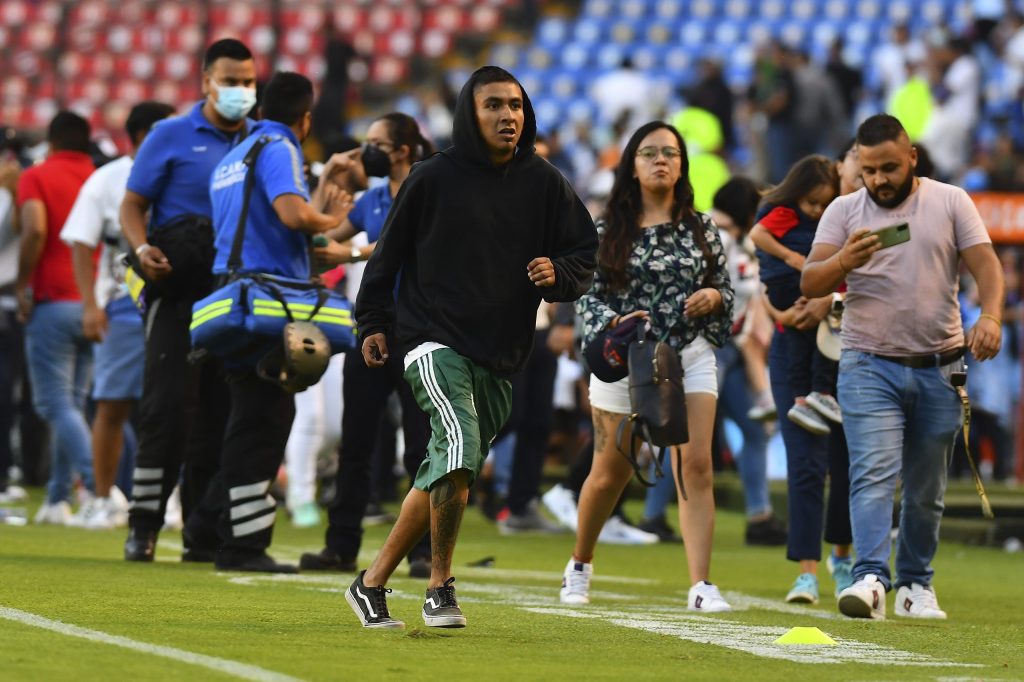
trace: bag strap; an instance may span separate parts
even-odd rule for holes
[[[257,274],[252,276],[253,279],[260,282],[275,300],[281,303],[289,322],[296,322],[290,308],[287,299],[272,279]],[[326,288],[322,287],[317,287],[316,291],[317,295],[317,300],[307,319],[312,320],[328,300],[329,294]]]
[[[962,429],[965,451],[972,473],[977,493],[979,497],[984,517],[988,519],[994,519],[994,514],[975,461],[971,454],[969,440],[969,434],[971,418],[971,407],[966,388],[966,373],[955,373],[952,382],[958,393],[963,407],[964,416]]]
[[[242,205],[227,265],[229,274],[233,276],[242,266],[242,248],[246,229],[249,205],[255,182],[255,163],[260,153],[273,139],[266,135],[261,135],[243,158],[243,163],[247,170],[244,184]]]

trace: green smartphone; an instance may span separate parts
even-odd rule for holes
[[[910,241],[910,232],[908,223],[902,223],[883,228],[873,231],[866,236],[874,235],[879,238],[880,248],[883,249]]]

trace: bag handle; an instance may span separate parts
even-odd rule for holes
[[[255,163],[260,153],[273,139],[266,135],[261,135],[243,158],[243,163],[247,169],[243,192],[243,202],[227,265],[229,275],[233,277],[243,265],[241,256],[247,222],[250,200],[255,182]]]
[[[284,295],[271,279],[255,274],[252,278],[262,283],[273,298],[281,304],[290,323],[295,321],[287,300]],[[316,291],[317,295],[317,300],[307,320],[312,320],[326,302],[328,298],[328,291],[322,287],[317,287]]]

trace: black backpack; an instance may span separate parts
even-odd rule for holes
[[[649,487],[655,486],[643,476],[643,466],[638,462],[637,451],[642,443],[647,442],[652,450],[657,450],[656,478],[663,476],[662,463],[668,446],[686,444],[689,440],[686,404],[683,380],[684,374],[677,353],[665,342],[647,339],[643,324],[637,328],[637,339],[630,344],[628,354],[631,413],[628,418],[632,428],[628,452],[624,450],[622,438],[627,420],[623,420],[618,430],[617,441],[621,453],[628,459],[641,483]],[[678,484],[683,500],[687,499],[682,478],[681,458],[677,449]]]

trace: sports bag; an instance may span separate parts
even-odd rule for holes
[[[281,342],[284,326],[290,322],[309,321],[316,325],[328,339],[333,354],[350,350],[356,347],[351,303],[342,295],[315,282],[258,273],[239,273],[242,266],[241,256],[250,198],[253,189],[256,157],[272,139],[263,135],[252,147],[243,161],[247,167],[242,208],[228,261],[227,283],[193,305],[190,333],[193,345],[218,357],[253,365]]]
[[[646,479],[642,472],[643,467],[637,459],[639,446],[646,442],[652,451],[657,452],[655,473],[657,478],[663,476],[662,464],[667,448],[689,442],[686,402],[683,381],[683,371],[677,354],[667,343],[647,338],[644,324],[637,328],[637,338],[629,345],[628,356],[631,415],[619,425],[617,441],[620,451],[632,465],[639,481],[650,488],[655,484]],[[683,499],[687,499],[683,483],[680,456],[677,449],[678,483]],[[632,427],[628,450],[623,449],[623,434],[627,421]]]

